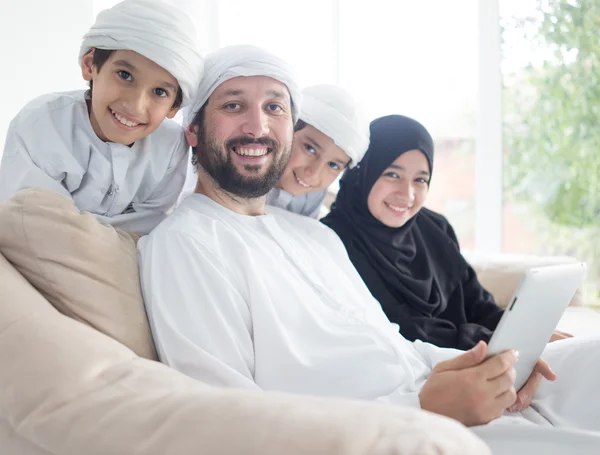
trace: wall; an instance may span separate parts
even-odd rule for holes
[[[78,52],[82,37],[93,21],[93,0],[2,0],[3,6],[0,18],[0,57],[2,61],[1,81],[2,97],[0,104],[0,156],[3,150],[6,132],[10,121],[26,102],[39,95],[49,92],[85,88],[85,83],[82,79],[77,61]]]

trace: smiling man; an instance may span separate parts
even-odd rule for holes
[[[223,48],[207,58],[207,69],[200,96],[188,117],[187,137],[193,149],[199,177],[195,193],[187,197],[169,218],[139,242],[141,286],[160,361],[198,380],[215,386],[284,391],[298,394],[345,397],[419,408],[451,417],[467,425],[480,425],[501,417],[506,409],[515,403],[514,367],[519,355],[510,351],[488,358],[485,342],[466,352],[406,340],[390,322],[351,263],[341,240],[331,229],[313,219],[274,207],[266,207],[266,194],[277,181],[291,154],[294,121],[297,117],[298,90],[286,64],[270,54],[252,47]],[[533,423],[597,431],[596,444],[600,439],[600,400],[595,373],[600,362],[599,339],[571,339],[551,344],[545,351],[546,358],[556,369],[558,380],[540,384],[531,406],[515,417],[515,422],[536,429]]]
[[[262,76],[235,77],[218,86],[196,116],[192,128],[187,131],[188,140],[193,147],[192,165],[200,165],[199,170],[219,185],[220,192],[231,197],[218,199],[228,205],[235,205],[236,198],[252,199],[264,196],[272,187],[284,170],[290,156],[291,148],[292,102],[287,87],[282,83],[270,77]],[[198,181],[196,192],[205,193],[212,193],[212,185],[206,185],[201,177]],[[249,214],[262,214],[251,209]]]

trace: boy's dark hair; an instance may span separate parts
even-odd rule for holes
[[[206,102],[196,114],[190,126],[197,125],[197,132],[198,142],[203,136],[204,121],[205,109],[207,104]],[[192,147],[191,163],[195,168],[198,162],[198,159],[196,151],[196,147]]]
[[[92,63],[96,68],[98,73],[102,67],[108,60],[114,51],[115,50],[99,49],[95,48],[93,54]],[[174,109],[180,107],[183,99],[183,95],[182,91],[180,87],[178,87],[176,98],[173,104],[172,108]],[[93,85],[93,81],[90,81],[89,84],[90,88],[86,94],[87,96],[91,97]]]
[[[301,130],[307,126],[306,122],[300,119],[299,118],[294,126],[294,132],[300,131]]]

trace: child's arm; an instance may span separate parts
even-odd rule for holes
[[[50,159],[44,159],[51,155],[32,156],[24,140],[18,132],[13,120],[10,124],[0,167],[0,201],[4,201],[11,197],[14,193],[24,188],[37,187],[45,188],[71,198],[71,195],[62,183],[65,177],[65,172],[57,171]]]
[[[177,146],[177,150],[173,154],[167,170],[164,176],[147,199],[143,201],[134,201],[131,206],[135,212],[143,212],[148,211],[156,213],[156,212],[165,214],[175,205],[184,185],[186,177],[188,154],[188,146],[184,136],[181,141]]]
[[[177,146],[176,150],[171,159],[167,171],[162,179],[156,186],[149,197],[142,201],[133,201],[128,209],[124,213],[108,217],[96,215],[100,221],[121,229],[142,234],[149,234],[161,221],[165,219],[169,211],[176,203],[185,182],[188,153],[188,145],[184,138]]]

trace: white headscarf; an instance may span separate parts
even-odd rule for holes
[[[277,80],[287,86],[292,102],[292,114],[294,123],[297,121],[301,102],[301,95],[293,69],[284,61],[275,55],[261,48],[250,45],[235,45],[222,48],[208,55],[205,60],[205,73],[197,93],[197,97],[185,114],[184,126],[188,128],[197,113],[203,106],[216,88],[225,81],[239,76],[266,76]]]
[[[302,90],[303,102],[299,119],[318,130],[332,139],[351,159],[349,167],[354,167],[361,160],[369,146],[370,136],[369,122],[363,114],[361,109],[350,93],[338,86],[323,84],[309,87]]]
[[[114,50],[129,50],[134,51],[151,60],[163,68],[176,78],[183,93],[182,107],[188,104],[194,99],[203,74],[203,62],[196,38],[195,28],[188,15],[174,5],[164,0],[127,0],[99,13],[94,24],[84,36],[79,55],[80,66],[84,55],[91,48]]]

